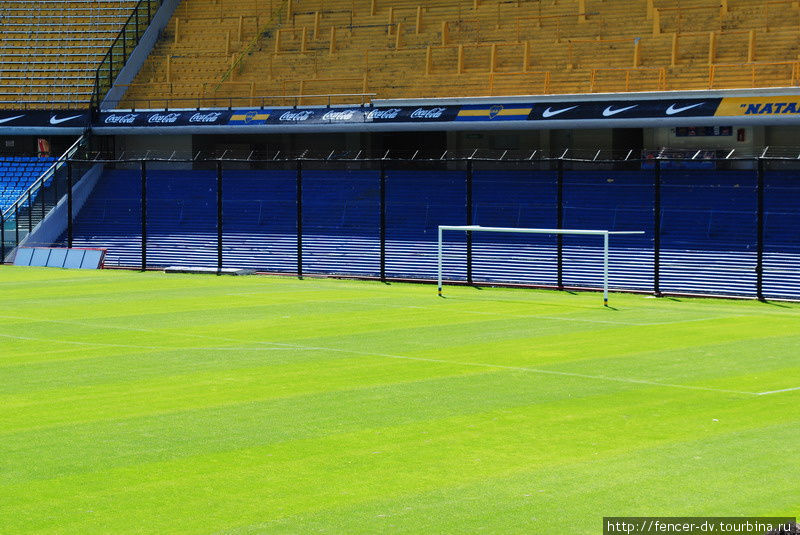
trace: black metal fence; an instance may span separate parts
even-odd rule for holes
[[[696,293],[741,295],[759,298],[800,298],[800,163],[793,159],[763,158],[692,161],[663,159],[618,161],[557,158],[508,160],[471,158],[381,159],[277,158],[266,160],[107,160],[73,159],[60,170],[50,190],[53,199],[63,193],[65,228],[59,244],[110,248],[111,264],[148,270],[170,264],[201,265],[214,268],[249,267],[264,271],[372,276],[382,279],[432,278],[437,225],[470,225],[572,229],[645,230],[645,236],[612,242],[612,284],[613,288],[664,293]],[[469,283],[514,283],[562,288],[597,286],[598,244],[581,237],[553,235],[532,243],[530,236],[486,236],[479,232],[448,238],[447,270],[451,277]],[[6,217],[2,239],[4,256],[36,226],[34,214],[44,215],[47,207],[37,196]],[[72,209],[74,184],[90,167],[103,164],[105,172],[79,214]]]

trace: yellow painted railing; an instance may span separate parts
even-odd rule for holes
[[[519,90],[520,84],[524,84],[525,87],[530,89],[529,94],[551,94],[551,71],[530,71],[528,72],[514,72],[490,73],[488,90],[490,95],[497,95],[495,94],[507,95]],[[511,90],[502,90],[506,86],[503,82],[510,82]]]
[[[707,89],[731,88],[736,87],[740,88],[771,87],[795,87],[800,85],[800,61],[790,61],[786,62],[761,62],[730,64],[715,64],[709,66],[708,84]]]
[[[280,22],[283,9],[288,6],[287,10],[291,8],[290,0],[284,0],[277,8],[273,8],[271,0],[270,1],[270,15],[269,19],[258,31],[256,35],[251,41],[235,58],[229,68],[222,77],[217,87],[226,82],[248,54],[252,53],[265,34],[271,29],[277,26]]]
[[[480,80],[482,76],[488,95],[532,94],[544,94],[573,92],[576,87],[588,82],[588,92],[616,92],[661,91],[670,89],[670,78],[666,68],[596,68],[576,77],[572,83],[554,83],[551,70],[483,73],[473,72],[461,73],[469,79]],[[800,61],[788,62],[739,63],[735,64],[715,64],[708,67],[707,83],[684,88],[689,89],[709,89],[752,87],[800,87]],[[213,83],[193,84],[192,96],[186,96],[187,84],[180,84],[180,92],[174,92],[177,86],[172,83],[136,83],[128,85],[129,89],[147,89],[153,96],[148,100],[157,103],[165,99],[172,101],[183,98],[193,106],[196,101],[207,105],[230,98],[237,99],[238,105],[256,105],[266,97],[260,96],[258,84],[251,82],[225,82],[216,91]],[[359,77],[317,78],[281,80],[279,92],[268,97],[274,105],[279,97],[292,98],[291,104],[310,104],[313,97],[341,94],[367,94],[370,86],[369,76]]]
[[[645,68],[640,67],[636,68],[598,68],[590,70],[590,92],[610,92],[657,91],[667,90],[667,80],[666,69],[662,67]],[[611,74],[615,75],[611,80],[601,79],[604,74]]]

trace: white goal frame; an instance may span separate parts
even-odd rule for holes
[[[465,226],[439,225],[438,230],[438,246],[437,269],[438,295],[442,297],[443,280],[442,276],[443,256],[443,231],[490,232],[535,234],[574,235],[591,235],[603,237],[603,296],[604,306],[608,306],[609,258],[609,235],[643,235],[645,231],[620,231],[598,230],[562,229],[519,228],[507,227],[484,227],[475,225]]]

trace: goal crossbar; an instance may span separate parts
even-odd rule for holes
[[[438,245],[437,266],[438,294],[442,296],[443,279],[442,275],[443,257],[443,231],[489,232],[508,233],[573,235],[594,235],[603,237],[603,295],[604,305],[608,306],[609,236],[614,235],[643,235],[645,231],[620,231],[598,230],[568,229],[549,229],[502,227],[484,227],[476,225],[459,226],[451,225],[439,225],[438,230]]]

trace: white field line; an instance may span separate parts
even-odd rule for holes
[[[599,375],[594,375],[543,369],[483,363],[458,361],[420,357],[405,356],[345,349],[313,346],[306,346],[274,342],[256,342],[260,343],[294,348],[300,350],[313,350],[337,352],[359,355],[416,361],[456,365],[460,366],[479,367],[534,373],[539,374],[560,376],[636,384],[683,389],[707,391],[745,395],[757,395],[756,393],[707,387],[656,382],[652,381]]]
[[[657,326],[708,321],[731,318],[749,317],[745,315],[736,315],[714,316],[663,322],[629,322],[609,320],[598,320],[582,318],[550,316],[535,314],[514,314],[486,311],[462,310],[458,313],[495,316],[508,318],[527,319],[540,319],[570,322],[579,322],[616,325],[631,326]],[[385,308],[405,308],[410,309],[433,310],[437,308],[433,306],[405,305],[385,305]]]
[[[468,314],[490,315],[514,318],[527,319],[541,319],[558,321],[579,322],[631,326],[658,326],[697,322],[710,321],[724,318],[743,317],[745,316],[720,316],[690,319],[664,322],[625,322],[609,320],[595,320],[591,319],[536,315],[521,315],[496,313],[485,311],[471,311],[468,310],[460,312]]]
[[[519,315],[481,311],[460,311],[463,313],[481,315],[488,315],[511,318],[530,319],[538,318],[557,321],[574,322],[581,322],[630,326],[651,326],[668,325],[715,320],[720,317],[699,318],[664,322],[648,322],[642,323],[607,320],[596,320],[580,318],[534,315]],[[101,325],[84,322],[23,317],[24,316],[0,315],[0,319],[21,320],[26,321],[80,326],[99,329],[112,329],[152,333],[169,334],[175,336],[197,337],[207,339],[214,339],[224,341],[242,341],[230,339],[185,333],[173,333],[149,329],[131,327],[127,326]],[[394,306],[390,305],[386,308],[437,309],[432,306],[414,306],[400,305]],[[728,317],[748,317],[746,316],[724,316]]]
[[[15,353],[14,358],[24,358],[34,356],[53,355],[57,355],[73,353],[81,350],[81,347],[71,347],[67,348],[62,348],[47,350],[37,351],[33,351],[29,353]],[[0,363],[2,363],[1,359]]]
[[[275,347],[271,348],[257,347],[195,347],[173,346],[151,346],[103,343],[97,342],[75,341],[60,340],[32,337],[27,337],[0,333],[0,337],[10,339],[33,341],[82,346],[105,347],[158,350],[204,350],[227,351],[254,351],[277,350],[291,350],[294,348],[286,347]]]
[[[99,329],[112,329],[137,332],[157,333],[187,336],[203,336],[201,335],[192,335],[184,333],[171,333],[163,332],[152,329],[144,329],[127,326],[101,325],[84,322],[63,320],[58,320],[39,318],[33,318],[18,316],[4,315],[0,315],[0,319],[20,320],[38,323],[47,323],[65,325],[71,325]]]
[[[90,279],[84,278],[47,279],[44,279],[36,281],[0,281],[0,286],[24,286],[28,287],[34,285],[55,284],[59,284],[81,282],[91,281],[92,283],[100,281],[117,280],[112,277],[104,277],[100,278],[94,278]]]
[[[255,341],[250,343],[273,346],[270,348],[223,348],[137,346],[114,344],[39,339],[0,334],[1,337],[60,343],[91,345],[102,347],[118,347],[142,349],[170,349],[247,350],[254,351],[272,349],[315,351],[325,351],[368,356],[466,366],[509,370],[540,374],[570,377],[672,388],[716,392],[741,395],[756,396],[800,389],[800,388],[761,393],[668,383],[600,375],[594,375],[534,368],[509,366],[485,363],[453,361],[449,360],[397,355],[346,349],[263,341]],[[158,330],[118,326],[108,326],[61,320],[52,320],[7,316],[0,316],[0,318],[25,320],[39,322],[79,325],[94,328],[110,328],[122,330],[167,334]],[[238,339],[187,333],[168,333],[175,335],[227,342],[248,343]],[[569,318],[553,318],[558,320],[573,321]],[[677,321],[672,323],[682,323],[685,321]],[[695,319],[686,321],[703,321]]]
[[[662,387],[707,391],[745,395],[762,395],[756,393],[697,386],[683,385],[609,376],[593,375],[533,368],[461,361],[396,355],[338,348],[298,345],[285,343],[257,341],[253,344],[269,345],[274,347],[244,348],[222,347],[180,347],[146,346],[55,340],[4,334],[0,333],[0,337],[23,340],[50,342],[54,343],[100,347],[132,348],[137,349],[160,350],[224,350],[252,351],[296,350],[309,351],[324,351],[385,358],[437,363],[463,366],[516,371],[548,375],[552,375],[633,384],[641,384]],[[240,340],[217,338],[221,340],[239,341]]]
[[[496,316],[508,318],[529,319],[540,319],[570,322],[578,322],[604,324],[631,326],[657,326],[708,321],[719,319],[729,318],[748,317],[743,315],[736,315],[714,316],[707,317],[663,322],[629,322],[609,320],[598,320],[582,318],[550,316],[535,314],[514,314],[484,311],[462,310],[458,313],[469,314]],[[385,308],[404,308],[413,309],[432,310],[438,308],[433,306],[405,305],[386,305]]]
[[[799,391],[800,387],[792,387],[794,388],[789,388],[777,390],[762,392],[757,393],[756,395],[761,396],[774,394],[795,391]]]

